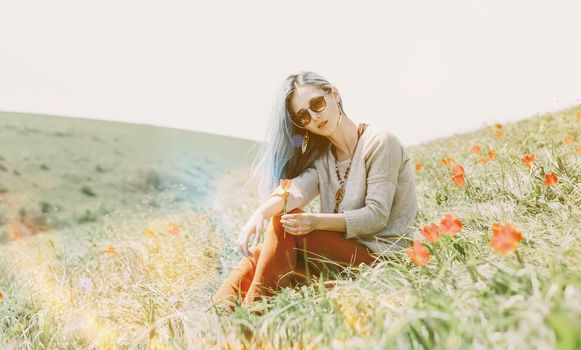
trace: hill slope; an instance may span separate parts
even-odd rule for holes
[[[360,265],[337,275],[334,289],[316,283],[296,289],[288,288],[265,302],[256,302],[250,310],[242,308],[225,317],[208,308],[211,295],[241,257],[233,247],[238,231],[256,207],[255,186],[245,186],[249,173],[248,166],[230,170],[212,182],[210,206],[205,213],[185,211],[164,215],[143,215],[107,222],[96,232],[68,230],[11,242],[0,249],[0,316],[0,346],[109,348],[148,345],[154,348],[241,348],[242,342],[252,342],[251,348],[326,348],[349,349],[393,348],[548,348],[573,349],[581,345],[581,245],[579,237],[581,198],[580,134],[581,106],[508,125],[496,126],[408,148],[413,162],[421,164],[415,174],[420,208],[413,224],[418,230],[416,238],[432,253],[425,267],[417,265],[404,253],[373,266]],[[491,248],[490,241],[495,225],[508,223],[523,234],[515,252],[503,256]],[[439,224],[448,212],[463,224],[455,236],[443,232],[433,244],[418,232],[429,223]],[[530,168],[523,160],[524,155],[536,155]],[[261,317],[251,311],[267,308]],[[313,201],[308,210],[318,211]]]

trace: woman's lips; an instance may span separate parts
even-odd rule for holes
[[[328,122],[329,121],[325,121],[323,122],[319,125],[319,129],[321,129],[325,128]]]

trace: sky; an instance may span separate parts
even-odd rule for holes
[[[468,1],[395,1],[295,0],[291,1],[81,0],[0,0],[0,111],[35,113],[163,126],[263,141],[277,88],[288,75],[304,70],[316,71],[339,89],[346,114],[354,121],[378,124],[393,131],[405,145],[412,145],[497,123],[507,123],[581,104],[581,1]]]

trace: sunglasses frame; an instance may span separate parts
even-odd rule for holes
[[[309,100],[309,104],[307,108],[306,106],[305,112],[308,113],[309,108],[310,109],[314,112],[319,113],[323,112],[327,107],[327,102],[325,98],[325,96],[329,94],[331,90],[326,88],[324,89],[325,93],[322,95],[316,96]],[[304,125],[301,125],[295,122],[295,117],[298,117],[290,113],[290,109],[288,105],[288,97],[290,97],[292,92],[295,90],[293,89],[287,96],[287,109],[289,112],[291,122],[296,126],[303,129],[306,129],[306,124],[307,125],[311,122],[312,118],[309,113],[309,121]],[[320,111],[313,110],[311,107],[311,102],[316,99],[322,97],[325,105]]]

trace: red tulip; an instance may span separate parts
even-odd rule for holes
[[[434,243],[438,240],[440,233],[439,227],[434,223],[433,222],[429,225],[424,226],[421,230],[420,229],[422,235],[429,241],[432,243]]]
[[[417,238],[413,242],[413,247],[409,247],[405,249],[405,252],[415,264],[419,266],[423,266],[427,265],[430,255],[429,251]]]
[[[457,164],[451,171],[454,176],[453,175],[453,180],[457,186],[463,186],[465,178],[464,177],[464,168],[459,164]]]
[[[472,148],[472,152],[478,154],[481,152],[481,148],[477,145],[473,145]]]
[[[454,175],[452,178],[455,184],[459,187],[463,186],[465,182],[465,178],[463,174],[459,175]]]
[[[439,227],[442,232],[451,236],[454,236],[458,235],[463,225],[461,221],[456,217],[449,213],[448,212],[442,220],[441,219],[440,225]]]
[[[553,185],[557,183],[558,183],[558,179],[556,175],[553,173],[549,173],[545,175],[545,178],[544,185],[549,186]]]
[[[446,165],[447,166],[451,165],[453,161],[453,159],[449,157],[446,157],[441,160],[442,164]]]
[[[459,164],[458,164],[450,171],[455,175],[464,175],[464,168]]]
[[[423,164],[421,163],[416,163],[415,166],[416,171],[420,171],[423,167]]]
[[[283,199],[283,213],[287,215],[287,203],[289,194],[288,190],[290,189],[292,184],[292,180],[290,179],[281,179],[280,184],[284,191],[285,192],[281,195]],[[283,232],[283,237],[286,237],[286,228]]]
[[[527,164],[529,167],[530,168],[531,168],[536,158],[535,155],[525,155],[522,159],[523,163]]]
[[[522,239],[522,233],[514,228],[509,222],[504,225],[498,223],[494,223],[492,229],[493,233],[490,239],[490,244],[492,248],[497,252],[504,254],[508,254],[514,252],[517,248],[519,244]]]
[[[292,180],[290,179],[281,179],[280,182],[280,186],[286,191],[290,189],[291,188]]]

